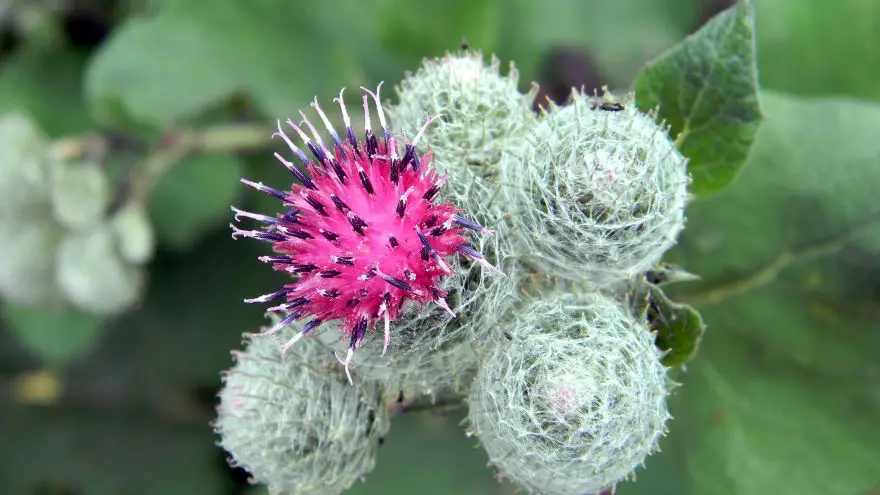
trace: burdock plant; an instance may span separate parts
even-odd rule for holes
[[[656,264],[682,228],[687,179],[684,159],[654,118],[632,107],[614,115],[591,107],[589,98],[579,92],[570,106],[536,115],[530,109],[533,94],[516,90],[516,75],[501,76],[495,58],[487,66],[480,54],[471,52],[430,61],[403,82],[389,122],[377,91],[363,90],[365,134],[356,138],[342,93],[336,98],[345,128],[340,135],[316,101],[311,105],[330,136],[323,136],[301,112],[302,121],[289,120],[273,134],[288,146],[293,158],[274,155],[292,174],[292,186],[279,189],[246,179],[241,182],[280,201],[285,209],[274,217],[233,208],[236,220],[257,222],[255,229],[232,225],[233,235],[266,242],[273,252],[259,258],[292,279],[278,289],[245,302],[270,303],[271,326],[251,336],[222,390],[217,429],[232,459],[277,494],[338,494],[372,469],[376,435],[384,434],[387,409],[398,393],[469,396],[471,431],[485,448],[498,473],[535,493],[560,494],[600,491],[629,477],[656,448],[666,428],[667,371],[645,312],[633,309],[619,289]],[[541,283],[562,276],[566,283]],[[328,363],[332,353],[342,365]],[[370,127],[377,116],[379,132]]]

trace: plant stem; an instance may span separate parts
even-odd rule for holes
[[[275,129],[261,124],[243,123],[211,126],[201,129],[184,129],[168,131],[160,138],[159,142],[134,170],[131,180],[131,189],[126,199],[127,202],[145,202],[154,188],[171,168],[191,154],[225,154],[264,149],[270,146],[270,138]],[[108,134],[92,133],[56,140],[52,145],[52,153],[61,160],[72,160],[89,159],[102,162],[114,151],[111,138]]]

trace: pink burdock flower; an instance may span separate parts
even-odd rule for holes
[[[234,209],[236,220],[245,217],[266,224],[261,230],[242,230],[233,225],[233,237],[249,237],[270,243],[277,256],[263,256],[259,259],[293,275],[295,280],[274,292],[244,301],[256,303],[284,300],[268,310],[283,312],[287,315],[262,335],[271,335],[295,320],[311,318],[297,335],[284,344],[285,350],[325,321],[341,320],[345,338],[351,339],[347,355],[341,362],[347,371],[354,350],[380,319],[384,321],[384,354],[390,339],[390,327],[406,302],[433,303],[452,314],[440,285],[442,277],[453,273],[448,258],[459,253],[495,270],[480,253],[467,244],[463,228],[485,233],[492,232],[459,214],[461,210],[452,203],[439,201],[439,190],[448,177],[441,177],[431,166],[430,152],[420,158],[414,148],[433,119],[429,118],[411,143],[405,140],[402,151],[399,139],[388,130],[379,97],[380,85],[375,94],[364,88],[365,141],[357,141],[341,95],[333,100],[340,105],[348,139],[343,142],[315,100],[312,104],[334,142],[332,154],[305,115],[299,125],[290,120],[286,121],[318,161],[314,163],[280,128],[272,137],[281,137],[309,174],[304,174],[295,164],[276,153],[275,157],[298,179],[288,191],[280,191],[242,178],[243,183],[282,201],[287,211],[274,217]],[[371,131],[368,93],[374,101],[383,133],[381,140]]]

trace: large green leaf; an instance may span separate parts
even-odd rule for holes
[[[192,118],[236,93],[247,93],[265,115],[276,117],[295,116],[297,110],[315,96],[328,101],[347,83],[365,84],[358,76],[359,64],[375,55],[375,43],[371,33],[369,3],[336,0],[311,4],[307,7],[280,0],[216,0],[208,7],[201,3],[182,0],[165,0],[155,18],[133,18],[117,29],[112,39],[99,50],[88,71],[86,81],[88,95],[98,116],[104,120],[120,120],[119,108],[134,119],[160,127]]]
[[[636,80],[636,100],[639,107],[646,110],[659,106],[659,114],[671,127],[671,132],[683,154],[689,159],[689,171],[693,179],[690,190],[698,196],[717,192],[731,181],[746,161],[762,118],[758,97],[755,54],[754,15],[750,0],[741,0],[737,5],[713,18],[696,33],[652,62]]]
[[[3,466],[3,493],[23,494],[136,495],[168,495],[217,494],[228,488],[221,475],[219,454],[213,445],[211,431],[207,425],[173,425],[153,418],[119,414],[111,410],[63,410],[14,407],[0,408],[0,460]]]
[[[674,298],[696,305],[709,327],[700,352],[679,380],[683,385],[673,406],[672,435],[662,445],[671,459],[650,460],[640,482],[624,487],[623,493],[658,493],[651,485],[673,486],[672,478],[686,479],[687,490],[659,493],[729,494],[780,493],[867,494],[880,483],[880,433],[875,424],[880,411],[880,352],[878,286],[880,263],[880,206],[876,200],[876,185],[880,183],[880,145],[875,131],[880,125],[880,105],[844,99],[802,100],[770,93],[764,95],[768,116],[750,160],[737,181],[719,194],[690,204],[688,229],[670,258],[702,276],[701,281],[669,287]]]
[[[16,336],[20,345],[44,363],[55,366],[64,366],[83,358],[90,353],[103,333],[105,326],[101,317],[72,310],[60,310],[49,308],[8,306],[3,309],[3,315],[7,320],[7,326]]]
[[[152,193],[148,203],[150,216],[154,223],[160,243],[175,250],[189,250],[207,233],[226,223],[231,218],[230,207],[237,195],[246,188],[238,181],[242,175],[242,168],[236,159],[229,155],[202,155],[188,158],[178,163],[165,175]]]
[[[880,100],[880,43],[876,40],[880,25],[880,2],[859,0],[843,0],[831,2],[824,0],[774,0],[756,2],[759,64],[762,87],[804,95],[817,96],[848,95]]]
[[[659,2],[652,0],[553,0],[545,1],[523,0],[501,0],[501,43],[500,54],[506,61],[513,60],[522,73],[524,85],[534,79],[541,59],[554,46],[565,46],[589,51],[610,85],[620,87],[628,86],[647,60],[672,46],[686,34],[691,19],[681,23],[683,11],[695,8],[692,1],[672,2]]]
[[[82,96],[80,81],[85,58],[60,44],[26,43],[7,59],[3,61],[3,66],[0,70],[0,113],[12,111],[23,111],[33,116],[43,130],[51,137],[57,137],[91,131],[93,124]]]

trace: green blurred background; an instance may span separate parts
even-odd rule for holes
[[[254,0],[0,1],[0,112],[27,109],[53,139],[99,131],[115,137],[109,164],[138,163],[163,130],[226,123],[271,123],[306,107],[315,95],[328,100],[344,86],[396,85],[406,71],[463,43],[517,63],[524,90],[532,80],[541,82],[542,95],[562,102],[572,86],[628,88],[645,63],[688,35],[731,2],[711,0],[376,0],[354,1]],[[264,324],[259,308],[242,304],[240,299],[273,290],[280,280],[255,260],[262,247],[230,240],[226,225],[232,203],[268,210],[262,199],[244,195],[236,180],[244,175],[283,185],[286,172],[275,164],[267,149],[186,159],[164,178],[149,206],[161,241],[142,306],[101,326],[81,316],[5,307],[0,346],[0,495],[245,494],[247,474],[229,469],[210,428],[221,371],[231,366],[230,350],[240,346],[241,334]],[[623,494],[877,494],[880,486],[878,362],[876,316],[880,316],[880,235],[875,218],[858,250],[819,270],[838,285],[806,307],[793,306],[780,316],[792,285],[775,287],[787,296],[779,304],[740,300],[718,309],[710,299],[704,314],[709,327],[703,351],[680,380],[685,384],[673,401],[672,433],[635,482],[621,487]],[[880,2],[873,0],[756,0],[758,62],[761,87],[774,91],[768,102],[769,127],[755,151],[762,160],[790,162],[789,150],[805,163],[819,160],[798,143],[820,143],[821,166],[834,168],[840,155],[860,160],[866,177],[877,178],[880,86]],[[459,426],[465,411],[444,414],[399,415],[382,448],[377,469],[351,494],[504,494],[514,489],[495,481],[484,454]],[[720,272],[742,260],[699,256],[702,243],[713,239],[699,228],[739,214],[764,215],[746,206],[772,193],[740,186],[725,197],[710,200],[688,228],[696,233],[671,258],[700,274]],[[816,322],[818,300],[862,301],[855,324],[841,308],[815,332],[803,330]],[[781,195],[766,207],[777,212],[806,197]],[[794,126],[805,118],[820,122],[798,134]],[[742,184],[762,184],[761,175],[742,174]],[[758,244],[768,231],[751,232]]]

